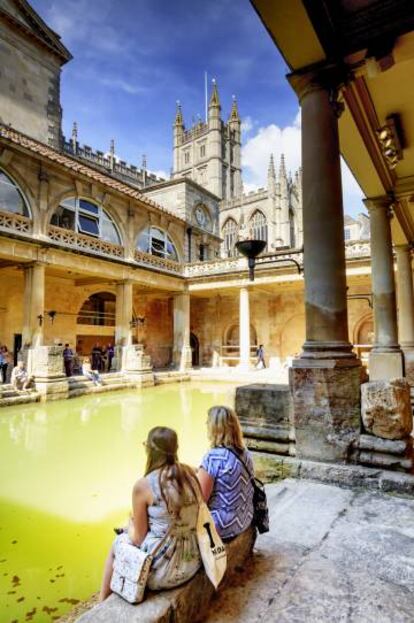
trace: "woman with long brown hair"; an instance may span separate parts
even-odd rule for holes
[[[231,540],[250,526],[253,519],[253,486],[251,481],[254,474],[252,458],[245,446],[242,432],[238,417],[234,410],[225,406],[215,406],[210,408],[208,412],[207,431],[211,447],[204,457],[197,475],[199,480],[203,496],[212,514],[218,533],[224,541]]]
[[[148,588],[154,590],[172,588],[189,580],[197,571],[201,565],[201,560],[197,540],[196,527],[199,504],[199,485],[194,470],[178,461],[178,443],[176,431],[166,427],[155,427],[149,432],[145,445],[147,456],[145,475],[135,482],[132,493],[132,514],[128,530],[117,536],[106,560],[100,596],[103,601],[111,592],[110,585],[114,559],[119,544],[128,541],[146,552],[151,553],[164,538],[165,540],[154,558],[147,584]]]

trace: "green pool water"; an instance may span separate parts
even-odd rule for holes
[[[156,425],[166,425],[177,429],[180,443],[180,459],[196,467],[207,447],[205,424],[207,409],[214,404],[234,405],[234,388],[226,385],[194,384],[176,384],[148,389],[91,396],[64,401],[5,408],[0,411],[0,623],[32,621],[39,622],[56,620],[79,601],[87,598],[99,588],[104,559],[114,535],[112,528],[124,523],[129,513],[132,483],[142,474],[145,460],[142,442],[151,428]]]

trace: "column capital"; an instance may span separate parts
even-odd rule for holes
[[[318,64],[305,67],[291,73],[287,75],[288,81],[298,96],[300,103],[309,94],[316,91],[324,91],[329,93],[330,102],[335,113],[338,118],[344,109],[343,103],[338,101],[338,96],[340,89],[344,86],[348,79],[348,72],[344,66],[324,63],[318,63]]]
[[[404,254],[406,254],[410,256],[413,249],[413,247],[412,243],[405,243],[403,244],[395,245],[394,247],[396,254],[406,255]]]
[[[382,195],[384,196],[371,197],[363,199],[363,202],[367,209],[370,213],[376,210],[384,210],[389,218],[392,218],[393,215],[392,210],[392,206],[394,202],[393,198],[387,195]]]

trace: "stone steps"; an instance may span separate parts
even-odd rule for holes
[[[169,383],[184,382],[191,380],[190,374],[186,372],[182,372],[174,370],[175,371],[170,371],[154,372],[154,385],[160,385]]]
[[[40,400],[40,394],[33,389],[19,391],[14,389],[11,384],[0,385],[0,407],[31,403],[36,402]]]
[[[119,373],[109,373],[101,375],[102,385],[95,385],[93,381],[83,376],[72,377],[68,378],[69,390],[69,398],[76,397],[92,393],[99,393],[116,390],[127,389],[133,386],[133,382],[121,374]]]

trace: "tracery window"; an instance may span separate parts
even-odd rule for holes
[[[4,171],[0,170],[0,211],[9,212],[23,216],[30,217],[30,214],[27,203],[22,193],[17,185]]]
[[[296,237],[294,211],[291,209],[289,211],[289,216],[290,236],[290,247],[293,248],[296,246]]]
[[[237,239],[237,232],[238,228],[235,220],[229,217],[222,228],[223,245],[224,249],[224,253],[226,257],[231,257],[236,255],[236,250],[235,246]]]
[[[250,220],[249,225],[249,229],[250,235],[252,239],[259,240],[263,240],[267,241],[268,236],[267,227],[267,221],[265,215],[258,209],[253,215]]]
[[[121,244],[121,238],[115,224],[112,219],[101,206],[88,200],[80,198],[70,198],[62,201],[51,220],[51,224],[62,228],[71,230],[98,238],[114,244]]]
[[[138,238],[137,247],[140,251],[161,257],[167,258],[175,261],[179,261],[177,250],[170,236],[164,231],[156,227],[149,227],[142,231]]]

